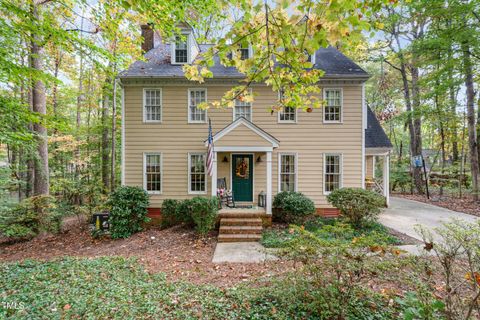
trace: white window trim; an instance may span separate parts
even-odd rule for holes
[[[245,119],[253,123],[253,102],[250,102],[250,119]],[[236,105],[234,105],[234,107],[232,109],[232,121],[236,121],[235,115]],[[251,88],[247,90],[249,90],[249,94],[252,94],[252,90]]]
[[[297,192],[298,188],[298,153],[296,152],[285,152],[283,153],[278,153],[278,192],[282,192],[281,189],[281,161],[282,155],[293,155],[295,158],[294,164],[295,166],[295,186],[294,191]]]
[[[186,40],[187,52],[187,62],[177,62],[176,59],[175,51],[176,47],[176,37],[179,35],[175,35],[171,43],[171,64],[174,65],[180,65],[189,64],[191,61],[191,43],[190,36],[191,38],[191,33],[183,33],[179,36],[184,36]]]
[[[208,186],[208,180],[207,169],[206,160],[207,154],[203,152],[189,152],[188,155],[188,171],[187,169],[188,175],[188,194],[197,195],[207,194]],[[194,155],[203,155],[205,160],[205,191],[192,191],[191,188],[191,156]]]
[[[325,120],[325,109],[326,105],[322,108],[323,110],[322,115],[323,119],[322,119],[324,124],[331,124],[329,123],[336,124],[342,124],[343,122],[344,107],[343,98],[343,88],[327,87],[328,88],[323,88],[323,98],[325,102],[326,100],[326,92],[329,90],[339,90],[340,92],[340,119],[339,121]]]
[[[163,182],[164,178],[163,173],[163,156],[162,152],[144,152],[143,155],[143,188],[148,194],[153,195],[159,195],[163,193]],[[160,191],[151,191],[147,190],[146,168],[147,163],[146,159],[147,155],[160,155],[160,173],[161,177],[160,184]]]
[[[313,66],[314,64],[315,66],[316,60],[316,52],[315,50],[313,54],[308,54],[311,58],[310,64],[311,62]]]
[[[158,87],[151,87],[147,88],[143,88],[143,104],[142,102],[143,123],[162,123],[163,119],[163,92],[162,88]],[[146,101],[146,91],[148,90],[159,90],[160,92],[160,120],[147,120],[146,113],[146,107],[145,109]]]
[[[322,174],[323,186],[323,193],[324,195],[328,195],[332,192],[330,191],[326,191],[326,185],[325,181],[326,171],[326,157],[329,156],[338,156],[340,157],[339,162],[340,174],[339,185],[339,189],[343,188],[343,154],[341,153],[330,152],[332,153],[324,153],[323,156],[323,170]]]
[[[206,109],[204,110],[205,114],[205,120],[203,121],[191,120],[190,98],[190,92],[193,91],[197,91],[204,90],[205,92],[205,102],[209,101],[208,100],[207,93],[207,88],[189,88],[187,91],[187,106],[188,110],[187,111],[188,119],[188,123],[191,124],[202,124],[207,123],[208,116],[208,112]]]
[[[280,109],[277,113],[277,123],[297,123],[298,115],[298,108],[294,108],[295,110],[295,120],[282,120],[280,119],[280,115],[282,111]],[[279,90],[278,95],[278,101],[280,101],[280,95],[281,95]],[[284,107],[285,106],[282,106],[282,110]]]

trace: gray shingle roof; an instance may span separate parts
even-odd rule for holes
[[[181,65],[174,65],[170,64],[171,54],[170,44],[163,44],[145,53],[146,61],[136,61],[126,70],[120,73],[120,78],[135,78],[152,77],[171,78],[184,77]],[[368,73],[339,51],[332,47],[317,49],[314,68],[324,70],[326,77],[350,78],[348,77],[368,78]],[[237,71],[234,67],[226,67],[220,64],[218,57],[216,57],[214,66],[210,68],[213,74],[214,78],[243,78],[243,75]],[[200,52],[204,52],[212,45],[200,45]]]
[[[389,139],[385,133],[377,118],[373,111],[368,107],[367,118],[367,128],[365,131],[365,148],[392,148],[392,145]]]

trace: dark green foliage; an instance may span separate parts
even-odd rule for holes
[[[162,204],[161,212],[162,216],[161,221],[161,225],[163,228],[167,228],[178,224],[182,222],[182,218],[180,214],[179,215],[180,210],[179,209],[180,201],[173,199],[165,199]]]
[[[200,197],[195,197],[189,201],[191,201],[191,217],[195,224],[195,230],[199,235],[204,236],[210,231],[214,228],[217,216],[218,210],[218,199],[215,197],[210,198]]]
[[[302,222],[305,218],[315,212],[315,206],[312,200],[307,197],[301,193],[297,192],[280,192],[274,197],[273,206],[276,210],[274,218],[275,220],[287,223],[298,223]]]
[[[112,238],[127,238],[137,232],[142,230],[142,225],[150,220],[147,216],[147,209],[149,204],[149,200],[147,192],[139,187],[123,186],[116,189],[109,197],[108,204],[111,209],[109,219],[110,227],[110,231]]]
[[[11,304],[15,303],[20,307],[16,309],[6,309],[0,303],[0,318],[27,319],[217,319],[331,319],[334,311],[329,309],[329,301],[325,301],[331,293],[331,287],[322,288],[312,284],[308,279],[294,276],[271,281],[268,286],[242,286],[230,289],[221,289],[216,287],[178,282],[167,282],[163,274],[145,272],[141,266],[131,259],[104,257],[103,258],[87,259],[66,258],[61,260],[45,262],[31,261],[9,264],[0,264],[0,292],[8,292],[2,302]],[[392,319],[392,307],[388,306],[385,300],[370,291],[356,291],[354,298],[339,307],[345,311],[346,319]]]
[[[42,232],[48,232],[55,233],[60,230],[61,224],[62,212],[58,210],[54,198],[50,196],[36,196],[27,199],[9,209],[5,210],[0,213],[0,233],[13,240],[23,240],[30,239]]]
[[[445,319],[444,313],[445,305],[442,301],[435,298],[431,292],[425,292],[422,294],[428,298],[420,297],[418,293],[414,292],[408,292],[401,298],[397,298],[396,301],[401,307],[403,315],[403,319],[407,320],[422,319],[430,320]]]
[[[363,224],[370,220],[374,220],[379,213],[381,208],[385,206],[385,199],[380,195],[372,191],[359,188],[342,188],[334,191],[327,196],[327,200],[334,206],[340,210],[342,216],[346,218],[355,228],[359,228]]]
[[[203,236],[213,229],[216,221],[218,210],[218,201],[217,197],[211,198],[197,196],[191,199],[186,199],[182,201],[171,199],[164,200],[162,204],[162,227],[169,227],[183,223],[189,226],[194,227],[197,233]]]

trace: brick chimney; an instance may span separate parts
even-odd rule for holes
[[[151,24],[145,24],[141,25],[141,33],[143,40],[142,45],[141,47],[144,52],[147,52],[154,48],[154,31],[152,28]]]

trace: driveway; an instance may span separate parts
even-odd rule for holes
[[[379,217],[379,222],[388,227],[396,230],[417,239],[422,240],[420,235],[415,230],[415,225],[421,225],[432,231],[435,240],[437,240],[441,237],[435,234],[434,229],[443,225],[441,224],[454,218],[463,220],[467,222],[475,222],[480,218],[470,215],[454,211],[440,207],[411,200],[400,198],[391,197],[390,202],[390,207],[384,210],[382,214]]]

